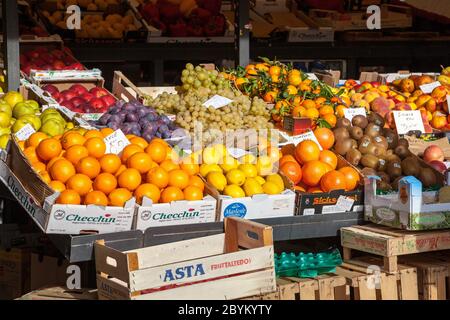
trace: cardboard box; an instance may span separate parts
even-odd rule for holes
[[[31,248],[45,245],[48,241],[45,235],[39,232],[22,232],[19,225],[15,224],[0,224],[0,248],[8,249],[13,248]]]
[[[68,276],[66,272],[68,267],[70,264],[67,260],[63,259],[35,253],[32,253],[30,258],[31,262],[30,289],[35,290],[41,288],[45,286],[54,286],[59,285],[66,286],[66,281]]]
[[[216,220],[216,210],[217,200],[207,194],[203,200],[195,201],[176,201],[169,203],[152,204],[152,202],[148,198],[144,197],[142,205],[137,205],[134,223],[134,229],[145,231],[147,228],[154,227],[174,225],[215,222]]]
[[[404,135],[403,137],[408,141],[409,145],[409,150],[414,154],[422,158],[424,152],[426,148],[432,145],[436,145],[441,148],[444,154],[445,160],[450,160],[450,145],[449,140],[444,133],[436,133],[438,134],[432,133],[434,134],[425,134],[425,136],[430,135],[436,138],[435,140],[425,140],[418,138],[415,136]]]
[[[365,219],[374,223],[401,229],[412,230],[417,230],[440,229],[450,228],[450,203],[438,203],[438,192],[422,192],[422,183],[411,175],[400,180],[399,185],[399,192],[393,194],[381,195],[377,195],[377,179],[371,176],[365,180]]]
[[[0,300],[5,300],[14,299],[21,296],[29,291],[30,285],[30,252],[26,249],[17,249],[16,248],[9,250],[4,250],[0,249]]]
[[[51,287],[49,288],[45,288],[33,291],[15,300],[67,300],[71,301],[76,300],[98,300],[97,289],[90,289],[70,290],[64,287]]]

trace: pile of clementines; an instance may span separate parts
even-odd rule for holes
[[[327,128],[323,127],[314,129],[314,134],[323,150],[321,150],[316,142],[309,140],[305,140],[296,145],[289,145],[282,148],[282,156],[279,162],[279,170],[295,185],[294,189],[302,192],[315,193],[329,192],[335,190],[339,190],[352,191],[359,185],[360,177],[356,169],[350,166],[343,166],[338,169],[338,159],[335,153],[330,150],[334,145],[335,139],[333,132]]]
[[[56,201],[58,204],[116,206],[121,207],[134,196],[137,203],[141,204],[143,197],[151,199],[153,203],[167,203],[178,200],[199,200],[203,199],[204,184],[198,176],[199,166],[189,161],[177,161],[176,154],[164,140],[156,138],[149,143],[144,139],[133,135],[127,135],[130,144],[125,147],[119,155],[107,153],[104,138],[114,131],[109,128],[98,130],[88,130],[80,128],[68,131],[60,136],[49,137],[44,133],[38,132],[34,133],[25,141],[19,141],[20,147],[33,168],[54,191],[61,192]]]

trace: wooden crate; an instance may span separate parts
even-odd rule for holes
[[[282,277],[277,279],[277,292],[254,296],[242,300],[347,300],[348,296],[346,289],[346,279],[342,276],[334,274],[326,274],[313,278]]]
[[[356,250],[381,256],[383,257],[384,265],[384,269],[388,272],[392,273],[398,271],[397,262],[397,257],[403,255],[450,249],[450,230],[409,231],[396,229],[379,225],[369,224],[370,225],[347,227],[341,229],[341,244],[343,247],[344,261],[349,261],[352,257],[352,250]]]
[[[336,269],[336,274],[345,277],[347,284],[349,288],[348,293],[348,299],[353,300],[418,300],[417,272],[415,268],[398,264],[398,272],[394,274],[390,274],[382,270],[383,260],[376,257],[361,257],[344,263]]]
[[[192,299],[200,300],[207,299],[233,299],[272,292],[276,291],[272,228],[258,223],[236,218],[229,218],[224,221],[226,233],[123,252],[105,246],[101,241],[95,244],[95,256],[97,275],[97,283],[99,299],[116,300],[122,299],[131,300],[175,299],[179,300]]]

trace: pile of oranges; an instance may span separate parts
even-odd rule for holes
[[[283,147],[282,151],[283,155],[279,162],[279,170],[295,184],[295,189],[302,192],[315,193],[329,192],[335,190],[353,191],[358,185],[360,180],[359,172],[350,166],[344,166],[338,169],[338,160],[336,154],[330,150],[334,143],[334,136],[332,131],[327,128],[318,128],[313,132],[322,148],[322,151],[313,140],[305,140],[301,142],[296,146],[290,145]]]
[[[34,169],[49,186],[60,194],[56,202],[60,204],[115,206],[121,207],[134,196],[140,205],[144,196],[151,199],[153,203],[167,203],[178,200],[203,200],[204,183],[197,175],[200,166],[185,161],[179,162],[176,154],[164,140],[156,138],[149,143],[144,139],[133,135],[126,135],[131,144],[125,147],[119,155],[107,153],[104,138],[113,132],[110,128],[98,130],[73,129],[60,136],[50,137],[40,132],[34,133],[25,141],[19,141],[20,147]]]

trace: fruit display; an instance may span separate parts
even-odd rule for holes
[[[220,13],[222,0],[158,0],[156,1],[141,1],[137,9],[144,19],[152,26],[161,31],[163,36],[178,37],[210,37],[223,36],[227,27],[226,17]]]
[[[154,137],[166,139],[171,138],[173,131],[177,128],[174,122],[169,119],[166,115],[158,114],[155,109],[142,105],[139,101],[124,102],[123,100],[119,100],[94,124],[101,126],[105,126],[114,130],[121,129],[126,134],[132,134],[143,138],[147,141],[150,142]]]
[[[271,114],[274,121],[281,124],[284,116],[303,117],[313,120],[313,127],[318,124],[330,127],[334,127],[336,120],[335,112],[340,113],[342,110],[350,105],[350,101],[343,91],[333,88],[318,80],[311,80],[301,71],[278,61],[273,61],[263,58],[261,62],[249,65],[228,71],[228,78],[233,82],[235,87],[251,97],[260,97],[267,103],[275,104]]]
[[[103,11],[107,9],[108,5],[118,5],[122,2],[119,0],[57,0],[56,3],[56,9],[59,10],[65,10],[68,6],[72,5],[76,5],[80,7],[82,10],[91,11]]]
[[[51,84],[47,84],[42,87],[42,89],[48,92],[60,105],[64,106],[74,112],[79,113],[105,113],[110,107],[116,103],[117,99],[104,88],[95,86],[89,89],[81,84],[74,84],[66,89],[60,91],[57,86]]]
[[[336,153],[346,158],[349,163],[360,168],[362,173],[366,176],[378,176],[381,178],[378,189],[386,191],[398,189],[398,181],[405,176],[414,176],[420,180],[425,188],[434,187],[438,182],[435,171],[425,164],[410,152],[408,141],[403,138],[399,138],[396,132],[389,128],[384,127],[385,121],[382,116],[372,111],[367,118],[361,115],[353,117],[351,122],[345,118],[339,119],[337,127],[333,132],[336,140],[333,149]]]
[[[83,65],[73,57],[69,49],[65,47],[62,49],[49,48],[45,46],[39,46],[35,48],[25,51],[20,54],[20,61],[21,71],[28,75],[29,75],[31,70],[84,70]]]
[[[445,156],[443,151],[439,146],[435,145],[429,145],[424,151],[422,156],[423,160],[436,170],[441,173],[445,173],[447,171],[447,167],[444,162]]]

